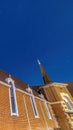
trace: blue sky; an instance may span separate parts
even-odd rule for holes
[[[39,58],[42,64],[52,80],[58,82],[73,81],[73,1],[71,0],[36,0],[38,1],[30,0],[16,0],[8,1],[0,0],[0,68],[28,83],[32,85],[36,85],[41,84],[43,83],[38,64],[37,63],[37,59]]]

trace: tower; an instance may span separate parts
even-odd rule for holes
[[[42,75],[44,82],[44,86],[40,87],[39,86],[40,91],[44,94],[46,98],[51,104],[53,110],[55,114],[57,120],[61,129],[64,130],[73,130],[73,99],[68,89],[67,88],[68,84],[67,83],[63,83],[53,82],[52,81],[49,77],[39,61],[38,60],[39,65]]]

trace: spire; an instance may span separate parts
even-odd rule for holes
[[[39,65],[41,64],[39,60],[39,58],[37,61]]]
[[[42,73],[42,75],[44,83],[45,84],[51,83],[52,81],[44,69],[39,60],[39,58],[37,61],[39,65],[41,73]]]

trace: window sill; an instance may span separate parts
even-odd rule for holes
[[[11,113],[11,116],[20,116],[16,113]]]

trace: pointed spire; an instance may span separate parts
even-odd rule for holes
[[[40,70],[41,71],[44,83],[44,84],[48,84],[52,82],[52,81],[44,69],[39,60],[37,60],[38,64],[39,64]]]

